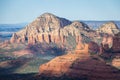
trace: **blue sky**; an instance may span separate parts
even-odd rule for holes
[[[52,13],[58,16],[66,18],[72,20],[120,20],[120,0],[0,0],[0,23],[16,23],[31,22],[37,17],[46,12]]]

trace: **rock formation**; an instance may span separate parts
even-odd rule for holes
[[[120,32],[116,34],[113,36],[109,36],[108,38],[108,36],[103,38],[103,40],[101,44],[102,44],[101,47],[101,53],[109,52],[113,53],[111,52],[116,53],[120,53]]]
[[[117,26],[114,22],[108,22],[104,24],[99,28],[98,27],[97,32],[108,34],[113,35],[118,33],[119,32],[119,28]]]
[[[49,77],[50,80],[50,77],[66,77],[73,79],[91,80],[119,80],[120,76],[120,71],[115,68],[114,68],[109,65],[108,65],[103,61],[97,57],[91,57],[87,55],[83,54],[69,53],[68,54],[58,57],[55,58],[49,62],[44,64],[41,66],[40,66],[39,70],[40,76],[42,76]]]
[[[88,54],[89,55],[88,51],[89,52],[88,46],[90,46],[88,44],[78,43],[76,47],[75,52],[78,54],[82,54],[80,53],[84,54]]]
[[[108,47],[111,48],[113,44],[113,36],[112,36],[107,35],[103,37],[102,44],[104,45],[108,44]]]
[[[33,44],[37,42],[44,42],[42,41],[50,42],[50,39],[49,39],[52,34],[52,32],[56,30],[57,33],[53,33],[53,34],[55,37],[60,35],[58,34],[57,34],[60,28],[62,28],[67,25],[71,24],[71,21],[68,20],[63,18],[60,18],[54,15],[49,13],[46,13],[42,15],[33,21],[33,22],[29,24],[23,29],[18,32],[14,33],[10,41],[12,42],[10,43],[19,42],[28,42],[29,44]]]
[[[120,31],[114,22],[109,22],[105,24],[104,24],[96,31],[91,29],[85,24],[81,22],[77,21],[73,21],[73,22],[63,18],[61,18],[49,13],[45,13],[40,16],[31,23],[29,24],[23,29],[18,32],[14,33],[11,38],[9,42],[12,43],[29,43],[27,44],[32,45],[46,42],[47,43],[54,43],[60,45],[63,49],[63,46],[67,50],[75,49],[75,46],[76,48],[76,50],[79,50],[83,48],[84,47],[83,43],[87,43],[87,44],[91,42],[91,41],[95,43],[88,44],[91,46],[92,50],[95,50],[95,48],[90,45],[93,44],[96,48],[95,54],[98,49],[99,52],[97,45],[94,44],[97,43],[99,46],[102,43],[104,47],[109,48],[111,48],[113,43],[112,42],[116,43],[115,38],[113,41],[113,36],[116,36],[114,35]],[[87,48],[88,46],[89,45],[84,46]],[[76,44],[78,46],[76,47]],[[113,47],[114,49],[114,46]]]
[[[112,66],[116,67],[116,68],[120,69],[120,57],[118,58],[114,58],[112,61]]]
[[[34,45],[36,43],[41,43],[43,42],[50,43],[52,42],[58,44],[67,45],[71,43],[69,39],[70,35],[73,39],[74,37],[74,42],[77,44],[81,41],[80,38],[83,38],[83,40],[88,42],[90,37],[91,39],[95,34],[92,32],[94,31],[90,29],[87,25],[83,23],[78,21],[74,21],[72,22],[66,19],[58,17],[54,15],[49,13],[46,13],[42,15],[36,19],[31,23],[27,25],[24,29],[20,30],[20,31],[13,34],[11,39],[10,40],[11,43],[23,43],[27,42],[28,44],[32,44]],[[87,35],[89,34],[93,34],[94,35]],[[71,46],[70,44],[69,46]]]

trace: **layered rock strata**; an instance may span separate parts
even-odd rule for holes
[[[103,61],[97,57],[91,57],[87,55],[83,54],[77,54],[69,53],[69,54],[54,58],[54,59],[49,62],[44,64],[41,66],[40,66],[39,70],[40,76],[51,77],[60,77],[65,76],[69,78],[76,79],[76,78],[78,79],[93,80],[119,80],[120,76],[120,71],[115,68],[114,68],[109,65],[108,65]]]

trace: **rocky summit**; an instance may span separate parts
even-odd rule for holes
[[[112,22],[108,22],[102,25],[101,26],[101,27],[97,29],[97,32],[109,34],[114,35],[118,33],[119,32],[119,28],[118,27],[115,23],[111,21]]]
[[[26,27],[19,31],[13,34],[10,40],[10,43],[26,43],[34,45],[34,44],[39,43],[44,43],[42,42],[51,43],[51,42],[54,43],[61,45],[59,46],[70,48],[70,46],[72,46],[71,48],[75,48],[78,43],[82,42],[89,43],[91,41],[93,41],[99,44],[100,43],[102,42],[102,37],[106,34],[114,36],[114,34],[118,33],[119,32],[119,28],[117,26],[114,22],[110,22],[106,23],[101,26],[96,30],[92,30],[89,26],[82,22],[76,21],[71,21],[64,18],[58,17],[50,13],[45,13],[43,14],[35,19],[35,20],[26,26]]]
[[[64,18],[61,18],[49,13],[44,13],[46,14],[43,14],[32,22],[33,23],[28,24],[25,28],[13,34],[10,40],[10,43],[23,43],[27,42],[28,44],[32,44],[44,42],[51,43],[49,42],[64,44],[69,44],[69,38],[71,38],[72,37],[74,41],[72,41],[78,43],[79,41],[79,37],[81,37],[81,34],[85,39],[90,37],[88,35],[89,33],[93,34],[92,36],[91,34],[91,38],[95,35],[94,31],[90,29],[87,25],[83,23],[78,21],[74,21],[72,22]]]
[[[56,36],[60,34],[58,34],[60,28],[62,28],[67,25],[71,24],[71,21],[68,20],[63,18],[60,18],[54,15],[49,13],[46,13],[42,15],[33,21],[33,22],[29,24],[23,29],[18,32],[14,33],[10,41],[11,43],[16,42],[28,42],[29,44],[33,44],[37,42],[41,42],[46,41],[46,42],[55,41],[59,38]],[[51,38],[52,36],[52,40]]]

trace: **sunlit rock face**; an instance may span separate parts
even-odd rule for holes
[[[120,44],[119,46],[120,42],[120,32],[118,33],[113,36],[111,36],[103,37],[103,39],[101,47],[101,53],[109,52],[109,53],[113,52],[111,53],[120,53]]]
[[[38,17],[32,22],[26,26],[21,30],[13,34],[9,42],[12,43],[28,43],[28,45],[33,45],[46,42],[46,43],[51,44],[49,43],[54,43],[61,46],[62,48],[66,48],[66,50],[71,50],[76,49],[79,54],[79,51],[77,50],[80,50],[85,47],[84,51],[83,52],[86,50],[88,52],[84,52],[87,53],[90,51],[94,52],[96,53],[98,49],[97,45],[98,43],[99,47],[102,42],[104,48],[108,49],[111,48],[115,50],[116,48],[117,50],[120,49],[113,46],[113,47],[111,46],[115,43],[117,45],[115,40],[116,40],[119,38],[115,39],[114,35],[120,31],[114,22],[109,22],[104,24],[99,28],[97,30],[93,30],[88,27],[87,25],[82,22],[76,21],[70,21],[64,18],[61,18],[49,13],[45,13]],[[97,44],[91,43],[90,45],[89,43],[91,42],[95,42]],[[92,50],[87,49],[89,44],[90,47],[89,48]],[[92,46],[91,44],[92,44],[94,45]],[[114,41],[113,39],[114,36]],[[86,44],[88,45],[84,45],[85,44]],[[96,48],[93,47],[95,46]],[[95,51],[92,51],[93,50]]]
[[[115,35],[119,33],[119,29],[115,23],[113,22],[108,22],[106,23],[101,26],[99,26],[101,27],[97,29],[96,32],[101,34],[102,36],[101,35],[102,41],[101,42],[102,46],[101,44],[101,49],[100,53],[105,53],[107,51],[108,52],[113,51],[113,53],[115,49],[116,49],[118,48],[113,46],[115,46],[117,42],[119,42],[119,41],[118,37],[115,37]],[[118,41],[117,40],[118,38]],[[111,49],[112,49],[112,50],[111,51]]]
[[[106,23],[101,26],[99,26],[101,27],[97,29],[97,32],[108,34],[113,35],[117,34],[119,32],[119,28],[117,26],[114,22],[108,22]]]
[[[88,46],[90,46],[88,44],[78,43],[76,47],[75,52],[78,54],[88,54],[89,55],[88,51],[89,52]]]
[[[66,77],[74,79],[78,78],[76,79],[91,80],[116,80],[114,79],[119,80],[120,76],[120,71],[115,68],[114,68],[109,65],[108,65],[103,61],[97,57],[91,57],[87,55],[83,54],[72,53],[68,53],[68,54],[61,56],[55,58],[49,62],[44,64],[40,66],[39,71],[40,76],[51,77]]]
[[[83,37],[86,39],[87,38],[92,38],[92,36],[96,35],[93,33],[94,31],[90,29],[87,25],[83,23],[78,21],[74,21],[72,22],[66,19],[58,17],[54,15],[49,13],[46,13],[42,15],[36,19],[31,23],[27,25],[24,29],[20,30],[20,31],[13,34],[10,40],[11,43],[23,43],[27,42],[29,44],[33,44],[33,45],[37,43],[41,43],[44,42],[49,43],[53,42],[54,43],[66,45],[70,43],[71,43],[69,39],[71,35],[71,38],[74,38],[74,41],[76,44],[80,42],[80,38]],[[91,34],[91,36],[89,35],[87,34]]]
[[[59,36],[58,31],[60,30],[58,29],[62,28],[67,25],[71,24],[71,21],[68,20],[63,18],[60,18],[54,15],[49,13],[46,13],[42,15],[36,19],[31,23],[29,24],[23,29],[18,32],[17,32],[14,34],[13,35],[11,39],[11,43],[14,42],[16,42],[18,39],[18,42],[23,42],[27,41],[29,44],[33,44],[37,42],[41,42],[45,41],[49,43],[50,41],[50,37],[52,34],[53,36],[52,31],[55,31],[55,29],[57,33],[55,33],[53,34]]]
[[[74,54],[70,53],[68,54],[63,56],[57,57],[52,60],[48,63],[42,65],[42,67],[41,65],[39,69],[40,73],[40,74],[48,76],[55,76],[53,75],[58,76],[62,76],[66,71],[67,73],[67,71],[72,63],[73,63],[75,59],[79,58],[81,56],[85,56],[83,55],[78,56],[80,55],[78,54]]]
[[[113,36],[107,36],[109,35],[105,36],[104,35],[102,42],[103,46],[104,45],[108,44],[108,47],[111,48],[113,44]]]

